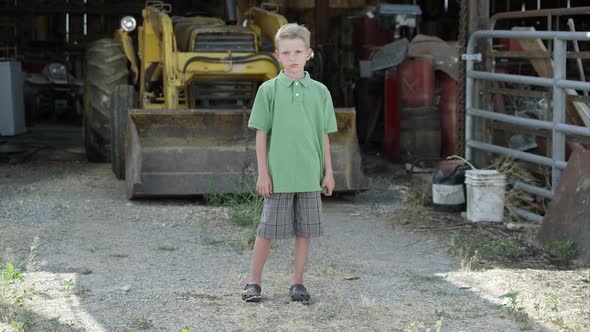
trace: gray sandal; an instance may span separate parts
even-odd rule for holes
[[[261,293],[261,286],[256,284],[247,284],[242,292],[242,300],[246,302],[260,302],[261,298],[262,298]]]
[[[307,302],[311,299],[310,295],[306,289],[302,284],[295,284],[291,285],[289,290],[292,301],[303,302]]]

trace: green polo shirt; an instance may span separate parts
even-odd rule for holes
[[[309,74],[305,72],[305,77],[297,81],[290,78],[281,71],[278,76],[265,82],[259,88],[253,105],[248,127],[268,133],[268,167],[273,185],[273,192],[309,192],[321,190],[321,183],[324,173],[324,134],[332,133],[337,131],[336,119],[331,96],[325,85],[310,78]]]

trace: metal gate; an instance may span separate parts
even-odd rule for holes
[[[518,159],[541,165],[551,167],[551,190],[526,183],[518,182],[514,183],[516,187],[526,192],[551,199],[559,182],[560,175],[567,164],[565,157],[566,134],[573,134],[590,138],[590,128],[566,124],[566,89],[590,91],[590,83],[568,80],[566,78],[567,41],[590,41],[590,32],[523,31],[506,30],[481,30],[472,34],[468,43],[466,53],[463,57],[466,62],[466,98],[465,102],[466,110],[466,148],[465,155],[468,160],[472,158],[474,149],[504,155],[508,155]],[[474,61],[482,61],[482,54],[473,54],[477,40],[491,38],[552,40],[553,78],[549,78],[497,73],[479,70],[474,70]],[[498,113],[491,110],[485,110],[474,107],[474,80],[479,80],[514,83],[545,87],[552,90],[552,105],[553,117],[552,121],[539,120]],[[476,140],[474,137],[473,124],[475,118],[487,119],[529,128],[536,128],[550,130],[552,142],[552,155],[548,157]],[[543,216],[517,208],[514,213],[524,218],[532,221],[541,222]]]

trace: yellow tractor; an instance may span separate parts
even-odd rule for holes
[[[272,41],[278,28],[287,22],[285,18],[275,12],[260,8],[251,8],[245,14],[246,20],[244,26],[235,25],[235,2],[226,1],[226,9],[231,15],[224,21],[218,18],[170,16],[171,6],[158,1],[148,1],[142,12],[143,24],[137,30],[137,43],[133,42],[131,34],[137,24],[132,16],[123,18],[114,38],[99,40],[89,47],[86,54],[86,71],[84,125],[84,137],[88,159],[92,161],[112,161],[112,168],[118,179],[126,179],[128,197],[194,195],[210,193],[241,192],[244,177],[256,167],[254,131],[247,129],[250,108],[259,84],[276,76],[281,68],[270,50],[262,51],[264,42]],[[361,170],[361,159],[356,134],[354,109],[336,109],[339,132],[332,136],[333,165],[338,191],[356,191],[366,189],[367,181]]]

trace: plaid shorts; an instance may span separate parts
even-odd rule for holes
[[[318,237],[322,235],[323,231],[322,222],[323,218],[322,213],[322,205],[320,192],[304,192],[300,193],[272,193],[270,198],[264,199],[264,205],[257,235],[263,238],[272,239],[283,239],[290,238],[294,236],[311,237]]]

